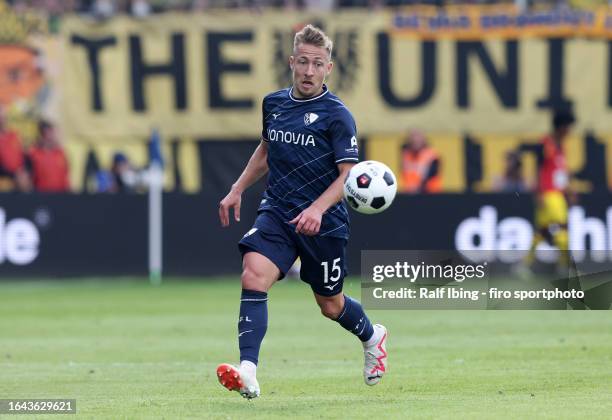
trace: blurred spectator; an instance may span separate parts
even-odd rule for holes
[[[335,0],[304,0],[305,6],[306,11],[313,11],[330,12],[334,9],[335,5]]]
[[[70,188],[69,183],[68,163],[63,149],[57,140],[57,136],[55,128],[52,124],[46,121],[39,121],[39,135],[37,141],[29,150],[27,156],[27,164],[30,171],[33,185],[35,191],[44,192],[68,192]]]
[[[152,9],[150,3],[146,0],[132,0],[130,3],[130,11],[131,15],[137,18],[145,18],[152,13]]]
[[[95,193],[112,193],[116,192],[114,185],[114,180],[112,175],[110,171],[102,169],[95,171]]]
[[[528,192],[530,189],[522,174],[522,165],[521,156],[518,151],[510,151],[506,153],[505,160],[505,167],[503,175],[500,176],[495,179],[493,185],[493,190],[497,192]]]
[[[27,190],[29,185],[29,181],[24,165],[24,156],[22,142],[19,136],[16,132],[9,129],[7,125],[6,116],[4,108],[0,104],[0,190],[12,190],[16,188],[22,191]]]
[[[340,8],[364,8],[368,6],[369,0],[337,0],[337,7]]]
[[[123,153],[117,152],[113,158],[113,164],[111,170],[114,186],[114,192],[136,192],[144,189],[146,183],[142,172],[134,167]]]
[[[440,160],[438,154],[433,148],[428,145],[427,139],[424,133],[418,130],[413,130],[409,134],[402,148],[402,153],[401,186],[400,191],[407,193],[437,193],[441,191]]]
[[[493,4],[513,4],[520,10],[526,10],[550,9],[569,6],[579,10],[591,10],[597,7],[604,7],[610,4],[607,0],[0,0],[0,4],[4,2],[13,8],[14,12],[21,13],[29,10],[48,13],[52,33],[57,31],[60,19],[64,14],[75,12],[90,14],[100,19],[107,19],[117,14],[128,13],[136,17],[142,18],[155,13],[162,13],[170,11],[202,11],[210,9],[234,9],[239,8],[257,11],[266,8],[283,8],[289,10],[304,10],[325,12],[335,9],[360,8],[378,9],[383,7],[390,8],[425,5],[441,7],[468,4],[486,5]]]
[[[335,9],[358,8],[368,8],[372,10],[384,7],[389,8],[424,5],[441,7],[468,4],[486,5],[493,4],[513,4],[520,10],[526,10],[550,9],[569,6],[579,10],[592,10],[597,7],[604,7],[611,3],[605,0],[0,0],[1,5],[4,1],[18,13],[23,13],[29,10],[47,13],[52,33],[58,32],[60,18],[65,14],[75,12],[90,14],[100,19],[108,19],[117,14],[128,13],[136,17],[143,18],[155,13],[162,13],[170,11],[202,11],[210,9],[233,9],[240,8],[258,11],[264,8],[283,8],[287,10],[303,10],[326,12]]]
[[[209,2],[209,0],[193,0],[191,7],[192,10],[196,12],[201,12],[209,8],[210,7]]]
[[[96,173],[97,192],[114,193],[128,193],[143,192],[147,190],[148,186],[148,180],[146,171],[135,168],[129,161],[125,154],[121,152],[116,152],[113,157],[112,166],[110,170],[101,170]]]
[[[113,0],[95,0],[91,8],[91,12],[93,16],[97,19],[103,20],[108,19],[114,16],[117,11],[117,6]]]

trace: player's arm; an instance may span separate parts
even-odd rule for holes
[[[229,192],[219,205],[219,215],[222,227],[229,226],[229,209],[233,209],[235,219],[238,223],[240,220],[241,194],[268,172],[267,158],[268,152],[268,143],[262,140],[253,153],[241,175],[232,186]]]
[[[352,162],[350,163],[338,163],[339,177],[324,191],[322,195],[290,222],[296,225],[296,232],[311,236],[318,234],[320,229],[323,214],[331,207],[343,199],[343,188],[344,182],[350,170],[356,164]]]

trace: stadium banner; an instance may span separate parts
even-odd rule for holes
[[[486,37],[498,37],[511,38],[537,36],[542,37],[573,37],[578,36],[589,37],[612,38],[612,11],[606,6],[591,10],[583,10],[567,8],[538,8],[522,10],[518,7],[510,4],[486,5],[469,5],[465,4],[440,8],[432,6],[408,7],[395,11],[393,18],[393,27],[398,33],[414,37],[435,39],[439,38],[470,39],[476,40]]]
[[[50,30],[45,16],[31,9],[16,14],[4,2],[0,0],[0,104],[3,108],[10,128],[19,131],[25,144],[29,145],[37,136],[37,123],[40,118],[59,120],[60,95],[61,89],[58,85],[58,77],[62,70],[62,53],[65,45],[59,37],[50,36]]]
[[[147,275],[147,209],[146,195],[36,195],[0,194],[0,280],[18,277]],[[350,275],[359,275],[363,250],[451,250],[458,249],[475,253],[491,264],[515,263],[527,253],[533,236],[533,201],[530,195],[498,194],[442,194],[430,196],[399,195],[392,206],[381,216],[367,216],[351,212],[351,235],[347,256]],[[193,276],[239,274],[242,266],[236,243],[252,226],[260,196],[256,190],[243,196],[242,221],[225,229],[218,222],[218,195],[165,194],[164,201],[163,253],[165,274]],[[608,195],[581,195],[579,205],[569,210],[570,245],[576,264],[593,272],[597,270],[584,264],[594,262],[603,271],[612,263],[612,196]],[[537,260],[544,264],[553,249],[543,244],[536,253]],[[513,261],[508,260],[508,250],[513,250]]]
[[[291,79],[288,62],[294,32],[307,21],[322,26],[335,41],[334,56],[335,67],[328,83],[354,114],[361,135],[402,133],[410,127],[443,134],[474,133],[479,135],[541,133],[550,129],[550,109],[573,104],[578,117],[577,133],[612,134],[612,45],[607,30],[610,18],[601,14],[572,17],[522,19],[516,12],[513,18],[486,18],[485,9],[469,18],[480,25],[467,39],[458,28],[439,30],[440,37],[410,29],[410,10],[396,12],[348,12],[322,15],[290,14],[267,11],[255,17],[247,12],[190,15],[166,14],[142,20],[119,17],[95,24],[77,17],[65,19],[61,32],[63,70],[58,80],[63,100],[60,115],[67,142],[126,144],[143,142],[156,127],[164,137],[184,140],[256,138],[261,130],[261,100],[267,93],[290,85]],[[492,28],[512,22],[522,30],[509,37]],[[542,26],[549,28],[541,33],[527,28]],[[583,32],[591,24],[600,31]]]

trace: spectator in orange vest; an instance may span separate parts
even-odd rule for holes
[[[440,161],[439,157],[436,151],[428,145],[427,139],[424,133],[418,130],[412,130],[409,134],[402,148],[401,191],[405,193],[436,193],[441,192]]]
[[[34,189],[39,192],[69,192],[68,162],[63,149],[57,139],[55,127],[50,123],[46,121],[39,121],[39,136],[37,142],[28,152],[28,165],[30,169]]]
[[[24,154],[21,140],[18,134],[7,127],[5,109],[0,105],[0,189],[7,190],[12,190],[16,188],[20,190],[27,190],[29,185],[27,173],[24,166]]]

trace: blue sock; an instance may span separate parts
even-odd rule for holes
[[[344,295],[345,301],[344,309],[336,320],[341,326],[355,335],[363,342],[369,340],[372,336],[374,332],[372,324],[363,309],[360,303],[346,295]]]
[[[247,360],[252,362],[257,365],[261,343],[266,333],[268,321],[267,304],[267,293],[253,290],[243,289],[241,297],[240,313],[238,327],[238,334],[240,353],[240,361]]]

